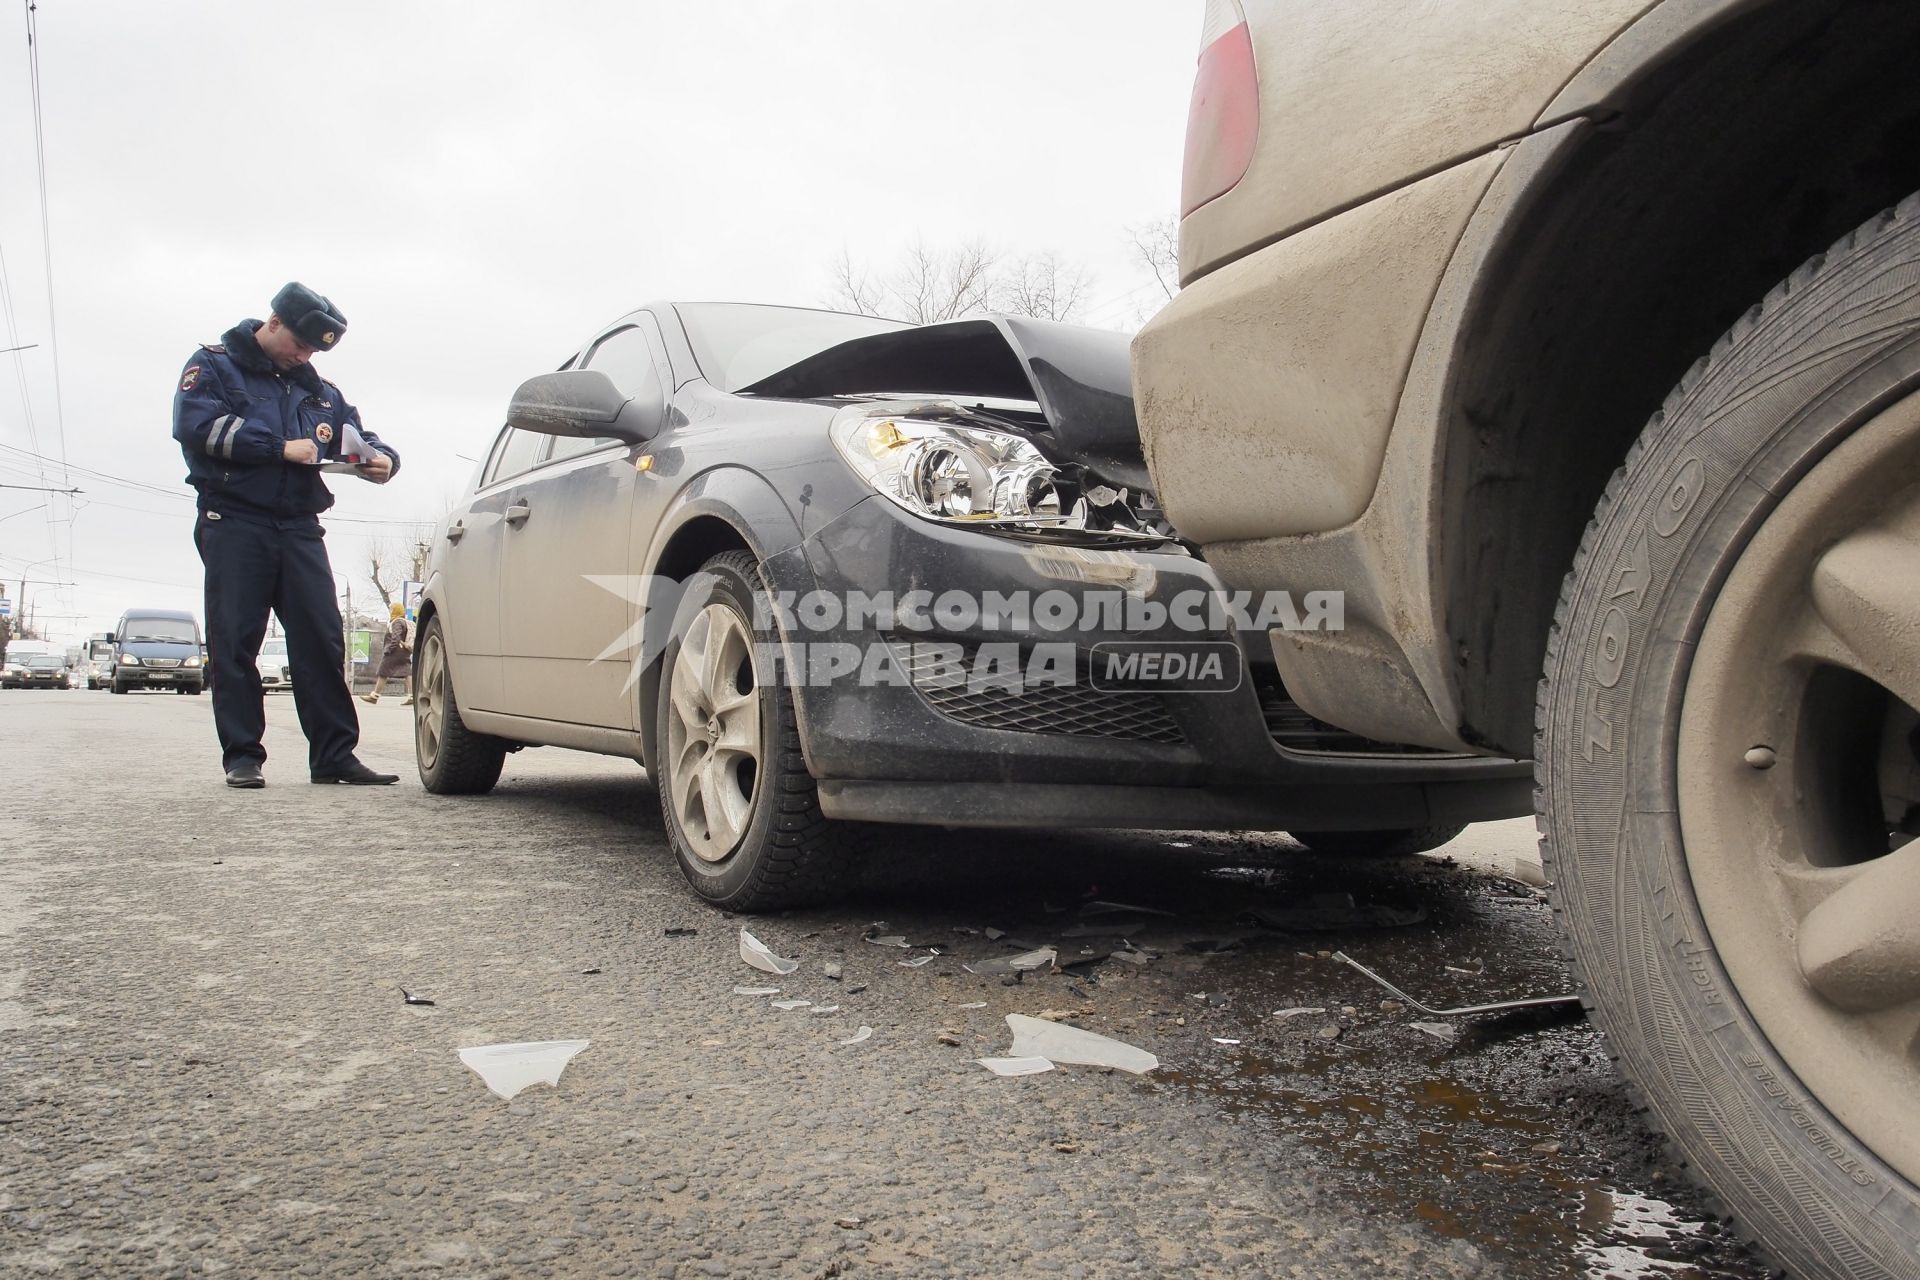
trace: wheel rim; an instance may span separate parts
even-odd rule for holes
[[[1920,1130],[1911,1124],[1912,1099],[1920,1092],[1920,839],[1920,653],[1920,395],[1878,414],[1793,485],[1741,554],[1707,617],[1687,680],[1676,757],[1677,797],[1687,865],[1714,946],[1743,1003],[1802,1085],[1841,1123],[1910,1181],[1920,1182]],[[1776,1082],[1784,1106],[1795,1106],[1788,1082]]]
[[[421,645],[415,680],[414,709],[417,754],[422,768],[430,770],[435,766],[445,734],[446,712],[446,667],[444,651],[439,631],[435,628],[427,634]]]
[[[741,615],[724,603],[710,604],[689,625],[669,675],[666,758],[669,801],[686,844],[702,862],[722,862],[736,849],[750,822],[761,772],[760,704],[752,641]]]

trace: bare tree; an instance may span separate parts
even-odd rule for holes
[[[1065,322],[1077,317],[1091,283],[1091,276],[1084,268],[1061,260],[1053,251],[1029,255],[1010,264],[999,273],[994,282],[992,309],[1007,313]]]
[[[369,540],[367,547],[367,577],[384,606],[389,607],[401,597],[404,582],[424,580],[432,529],[430,525],[422,523],[392,534]]]
[[[856,264],[846,249],[834,264],[826,304],[836,308],[927,325],[993,309],[1000,281],[996,271],[1000,255],[978,238],[944,249],[936,249],[919,240],[909,247],[896,267],[877,276]]]
[[[1177,220],[1170,215],[1128,229],[1129,238],[1139,263],[1148,269],[1165,300],[1172,300],[1180,286],[1178,227]]]

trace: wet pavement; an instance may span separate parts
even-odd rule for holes
[[[390,792],[305,786],[288,699],[272,699],[267,791],[231,794],[219,785],[204,699],[14,692],[0,696],[0,762],[26,802],[0,818],[0,1274],[1158,1274],[1761,1278],[1767,1270],[1721,1229],[1634,1112],[1592,1027],[1565,1009],[1451,1020],[1422,1016],[1331,956],[1342,950],[1433,1006],[1566,992],[1551,913],[1539,893],[1499,874],[1531,824],[1488,824],[1435,856],[1383,861],[1315,858],[1278,835],[891,831],[857,895],[835,909],[728,918],[691,898],[664,852],[652,785],[632,763],[546,750],[511,757],[503,786],[485,800],[426,797],[412,781],[404,708],[368,708],[365,758],[408,775]],[[1000,1080],[972,1061],[1008,1051],[1008,1013],[1060,1019],[1153,1052],[1163,1065],[1144,1077],[1077,1067]],[[459,1061],[460,1047],[576,1037],[590,1041],[559,1078],[503,1102]],[[980,976],[967,967],[1049,945],[1060,971]],[[799,968],[776,978],[740,962],[741,925]]]

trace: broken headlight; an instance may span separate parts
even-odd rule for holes
[[[835,423],[831,432],[836,447],[852,469],[883,495],[914,514],[932,520],[961,523],[1000,522],[1055,524],[1063,517],[1058,471],[1028,439],[1009,432],[905,417],[848,415]]]

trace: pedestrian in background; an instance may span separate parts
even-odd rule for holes
[[[402,705],[411,705],[414,700],[411,682],[412,673],[410,631],[403,602],[393,602],[390,606],[390,622],[385,634],[383,653],[375,675],[372,690],[362,695],[362,700],[370,704],[377,703],[386,681],[395,678],[403,679],[406,696]]]
[[[180,445],[199,501],[193,539],[205,567],[205,602],[213,711],[229,787],[263,787],[265,713],[256,661],[272,611],[286,632],[298,717],[309,742],[309,772],[312,783],[391,784],[399,776],[372,771],[355,757],[360,729],[344,674],[344,637],[319,515],[334,503],[321,475],[324,462],[383,485],[398,470],[398,453],[361,426],[358,411],[309,364],[314,352],[333,349],[345,330],[345,318],[329,300],[295,281],[276,293],[268,320],[245,320],[191,355],[180,375],[173,401],[173,436]]]

